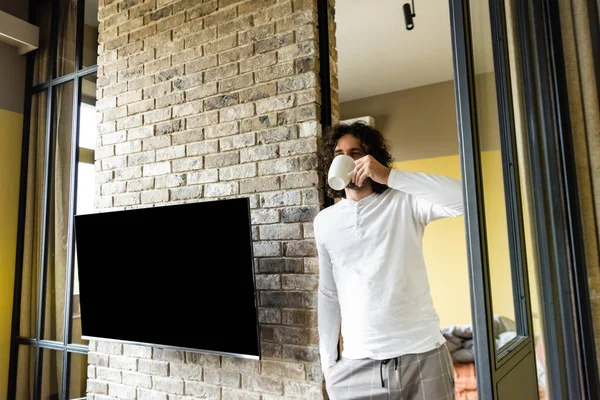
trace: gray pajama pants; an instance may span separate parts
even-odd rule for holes
[[[454,375],[450,353],[444,344],[436,349],[420,354],[411,354],[387,360],[362,359],[358,360],[342,358],[326,372],[326,387],[330,400],[358,400],[362,399],[381,400],[454,400]]]

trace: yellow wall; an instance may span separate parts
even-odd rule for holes
[[[12,317],[12,309],[15,263],[15,258],[18,218],[18,198],[20,174],[21,141],[22,133],[22,115],[0,109],[0,399],[6,399],[10,348],[10,337]]]
[[[442,326],[471,323],[470,295],[464,217],[444,219],[432,222],[425,231],[423,247],[434,305],[440,316]],[[495,151],[482,152],[482,165],[484,184],[484,196],[486,215],[494,313],[514,319],[514,310],[512,292],[506,220],[500,152]],[[394,164],[394,168],[420,172],[440,174],[461,180],[460,160],[458,155],[399,162]]]

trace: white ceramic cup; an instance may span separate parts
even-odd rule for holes
[[[355,166],[354,159],[347,155],[342,154],[335,157],[332,162],[328,174],[328,183],[331,188],[335,190],[341,190],[345,188],[349,183],[351,181]]]

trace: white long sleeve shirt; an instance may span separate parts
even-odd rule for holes
[[[356,359],[361,358],[386,359],[412,353],[426,352],[442,344],[445,340],[440,331],[439,318],[433,306],[422,248],[422,239],[426,225],[433,220],[445,217],[455,217],[463,214],[463,198],[461,182],[444,176],[402,171],[393,169],[390,173],[387,190],[380,194],[374,193],[358,201],[344,199],[320,212],[313,221],[319,260],[318,309],[318,328],[321,363],[324,371],[336,362],[340,328],[343,339],[342,357]]]

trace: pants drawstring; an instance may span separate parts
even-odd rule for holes
[[[380,364],[380,375],[381,379],[382,387],[385,387],[384,382],[383,374],[382,369],[383,369],[383,365],[387,365],[392,359],[385,359],[387,360],[382,360]],[[397,370],[398,364],[398,358],[394,358],[394,364],[395,362],[394,369]]]

